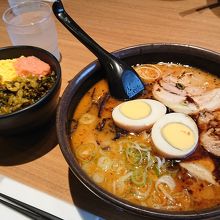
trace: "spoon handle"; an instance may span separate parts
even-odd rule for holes
[[[133,68],[127,65],[124,61],[119,59],[108,52],[99,45],[85,32],[81,28],[65,11],[61,0],[56,0],[53,4],[52,8],[55,15],[60,22],[83,44],[98,58],[101,65],[105,73],[109,86],[109,90],[112,96],[118,99],[129,99],[133,98],[139,94],[144,90],[144,86],[137,73],[133,69]]]
[[[53,4],[52,8],[54,13],[57,18],[72,34],[82,43],[101,61],[105,61],[102,59],[107,59],[107,61],[109,57],[111,57],[113,56],[109,53],[92,39],[68,14],[66,12],[61,1],[62,0],[56,0]]]

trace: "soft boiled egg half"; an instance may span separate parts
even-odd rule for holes
[[[138,132],[151,128],[154,123],[159,119],[166,114],[166,109],[165,105],[164,105],[158,101],[150,99],[137,99],[135,100],[128,101],[120,104],[113,109],[112,115],[114,123],[119,127],[125,130],[133,132]]]
[[[169,113],[160,118],[152,127],[151,136],[156,151],[163,156],[167,158],[183,158],[192,153],[196,149],[198,142],[199,135],[198,134],[198,128],[196,124],[192,118],[185,114],[181,113]]]

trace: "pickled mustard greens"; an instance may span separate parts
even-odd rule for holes
[[[55,82],[57,77],[55,73],[55,72],[52,71],[52,73],[47,75],[40,78],[37,76],[26,76],[28,77],[17,76],[13,81],[3,82],[2,84],[0,80],[0,115],[8,114],[24,108],[36,102],[44,96],[53,86]]]

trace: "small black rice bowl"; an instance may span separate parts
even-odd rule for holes
[[[190,220],[195,219],[220,219],[220,206],[203,210],[193,211],[171,211],[154,209],[136,205],[117,197],[103,189],[93,182],[86,173],[82,170],[72,149],[71,142],[71,123],[74,112],[81,98],[93,85],[104,77],[104,73],[98,61],[95,61],[83,69],[68,85],[63,94],[58,108],[56,121],[58,140],[60,146],[63,154],[73,174],[93,193],[103,200],[111,204],[120,210],[131,214],[131,218],[135,215],[141,217],[141,219],[170,219],[181,220],[186,219]],[[150,44],[135,46],[114,52],[115,55],[126,62],[130,65],[149,63],[168,62],[179,63],[184,65],[188,65],[199,68],[203,70],[216,75],[220,77],[219,73],[220,67],[220,54],[206,49],[194,46],[175,44],[161,44]]]
[[[58,104],[61,84],[61,68],[59,63],[55,57],[47,51],[37,47],[29,46],[10,46],[8,47],[0,48],[0,60],[5,59],[10,59],[17,58],[21,56],[34,56],[49,64],[52,70],[57,76],[56,80],[52,88],[43,97],[33,104],[15,112],[3,115],[0,115],[0,135],[14,135],[23,133],[28,132],[34,129],[36,129],[43,125],[47,123],[56,112],[56,108]]]

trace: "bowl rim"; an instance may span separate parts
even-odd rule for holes
[[[46,50],[43,49],[35,46],[22,45],[19,45],[15,46],[10,46],[2,47],[0,48],[0,52],[10,49],[9,50],[13,49],[12,50],[22,49],[22,50],[26,49],[30,49],[35,51],[39,51],[45,54],[52,60],[57,64],[55,65],[59,68],[56,71],[57,78],[54,84],[46,94],[44,95],[38,100],[32,104],[14,112],[13,112],[6,114],[0,115],[0,120],[19,115],[20,114],[22,114],[27,111],[37,109],[39,105],[40,105],[47,101],[53,94],[53,92],[57,90],[61,85],[61,69],[59,61],[57,60],[55,56]],[[40,59],[39,56],[38,58]],[[11,59],[13,58],[8,58]]]
[[[83,82],[88,78],[96,71],[100,69],[100,65],[97,59],[82,69],[69,83],[65,89],[61,98],[60,102],[58,106],[56,118],[56,126],[59,145],[65,159],[68,164],[71,171],[84,186],[94,194],[102,200],[126,211],[139,216],[146,217],[166,219],[195,219],[208,218],[215,217],[220,215],[220,207],[216,207],[210,208],[194,211],[172,211],[155,209],[141,206],[122,199],[108,192],[100,187],[92,181],[82,169],[79,165],[71,150],[70,145],[71,145],[70,140],[67,129],[67,123],[69,123],[68,119],[66,119],[65,123],[61,122],[68,113],[68,108],[72,98],[74,97],[73,93],[78,91],[79,87],[78,82],[84,78]],[[184,50],[195,51],[202,54],[209,54],[213,59],[217,58],[220,63],[220,53],[201,47],[196,46],[187,44],[171,43],[149,43],[145,44],[140,44],[120,49],[111,53],[116,56],[123,59],[129,52],[129,56],[142,53],[143,49],[145,48],[154,50],[160,47],[176,49]]]

